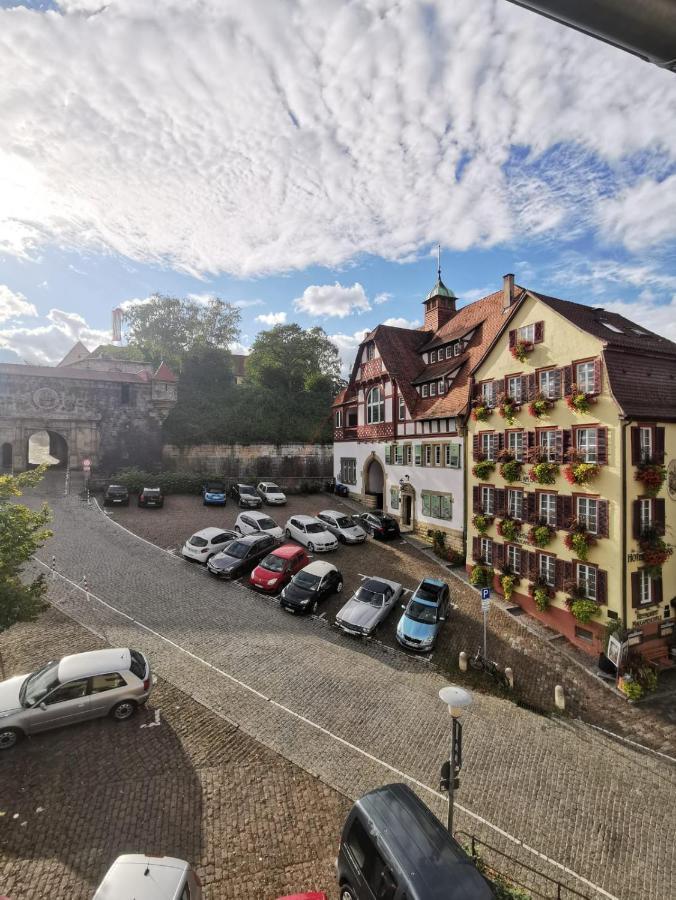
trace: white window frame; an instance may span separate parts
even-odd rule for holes
[[[538,380],[539,390],[547,399],[556,399],[558,396],[557,385],[556,383],[560,375],[556,369],[541,370],[538,374]]]
[[[453,356],[457,356],[461,355],[461,350],[462,346],[461,342],[458,342],[453,345]]]
[[[483,382],[481,385],[481,398],[483,403],[488,407],[492,406],[493,398],[493,381]]]
[[[515,574],[521,574],[521,551],[519,547],[509,543],[506,548],[506,557],[507,563],[510,567],[512,572]]]
[[[520,374],[519,376],[510,376],[507,380],[507,395],[511,397],[516,402],[520,403],[522,396],[522,382]],[[518,387],[518,390],[514,390],[514,387]]]
[[[399,395],[398,404],[398,417],[399,421],[405,420],[406,416],[406,408],[405,401],[403,396]]]
[[[524,431],[509,431],[507,434],[507,440],[508,450],[513,454],[516,461],[523,462],[524,458],[525,436]]]
[[[432,397],[436,396],[437,388],[436,382],[431,382],[429,385],[429,396]]]
[[[595,390],[595,366],[594,361],[588,361],[576,364],[576,383],[579,390],[585,393],[593,393]]]
[[[398,443],[394,445],[394,461],[393,459],[395,465],[404,465],[404,449],[403,444]]]
[[[540,577],[549,587],[555,587],[556,571],[556,558],[546,554],[539,554],[538,571]]]
[[[576,448],[583,457],[583,461],[589,463],[596,463],[598,459],[598,428],[578,428],[576,431]]]
[[[367,396],[367,424],[379,424],[385,421],[385,403],[384,394],[382,388],[375,386],[369,392]],[[377,392],[377,400],[372,399]],[[377,418],[374,418],[375,411],[377,411]]]
[[[448,443],[444,445],[444,467],[450,467],[451,463],[451,445],[452,444]]]
[[[436,350],[434,350],[430,352],[430,364],[436,363],[437,359],[437,354]]]
[[[480,432],[480,447],[481,451],[487,460],[496,461],[498,444],[498,435],[493,432]]]
[[[453,353],[453,345],[448,345],[446,346],[445,351],[445,358],[447,359],[452,357]]]
[[[434,444],[434,466],[439,468],[442,464],[441,444]]]
[[[584,523],[590,533],[594,534],[598,534],[599,514],[598,500],[594,498],[578,496],[576,499],[576,512],[577,518],[580,522]]]
[[[428,396],[428,386],[427,384],[423,384],[421,389],[422,393],[422,397],[425,398]]]
[[[484,514],[493,516],[495,508],[495,495],[494,488],[489,486],[481,486],[481,509]]]
[[[373,342],[369,342],[366,346],[366,361],[370,361],[375,358],[375,346]]]
[[[439,395],[443,395],[445,391],[445,383],[443,379],[442,379],[438,381],[437,386],[437,391]]]
[[[335,415],[335,428],[341,428],[343,423],[343,412],[341,409],[337,409]]]
[[[515,519],[523,520],[524,493],[522,490],[508,488],[507,503],[508,515]]]
[[[480,540],[480,552],[482,558],[487,565],[492,565],[493,557],[493,541],[489,538],[482,537]]]
[[[652,499],[640,499],[640,521],[639,526],[642,534],[647,530],[653,527],[653,503]]]
[[[517,341],[522,341],[530,343],[534,343],[535,339],[535,323],[522,326],[517,329]]]
[[[649,605],[653,603],[653,580],[645,570],[639,570],[639,600],[641,605]]]
[[[583,563],[577,563],[577,583],[579,587],[584,589],[585,595],[589,600],[596,600],[597,596],[597,572],[596,567]]]
[[[432,465],[432,444],[424,444],[424,460],[425,460],[424,464],[428,467]]]
[[[653,455],[653,428],[649,426],[640,426],[639,430],[640,458],[641,462],[643,462],[651,460]]]
[[[538,498],[538,518],[543,520],[551,526],[556,527],[557,513],[557,495],[549,492],[541,492],[537,494]]]
[[[538,449],[545,457],[547,461],[551,462],[556,461],[556,430],[546,430],[538,432]]]
[[[348,484],[356,484],[356,458],[350,458],[340,458],[340,473],[341,483]]]

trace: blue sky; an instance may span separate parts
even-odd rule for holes
[[[91,346],[106,338],[112,309],[158,291],[183,296],[217,295],[242,307],[242,349],[275,320],[325,327],[348,362],[363,330],[385,320],[414,327],[421,321],[421,301],[436,279],[436,241],[441,242],[443,278],[464,302],[499,288],[503,273],[513,271],[519,283],[566,298],[612,308],[676,340],[676,83],[673,75],[501,0],[460,0],[453,4],[374,0],[252,1],[167,0],[160,9],[148,0],[72,1],[18,4],[0,0],[0,344],[0,360],[50,363],[58,360],[78,337]]]

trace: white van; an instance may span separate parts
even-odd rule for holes
[[[93,900],[202,900],[201,884],[197,875],[187,862],[176,858],[147,856],[142,854],[126,854],[118,857],[109,869],[94,896]]]

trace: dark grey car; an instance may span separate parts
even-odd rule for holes
[[[264,557],[280,543],[273,536],[265,534],[247,535],[231,542],[219,553],[213,556],[207,563],[207,568],[210,574],[220,578],[235,579],[253,570]]]

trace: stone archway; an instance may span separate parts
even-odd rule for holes
[[[26,460],[29,468],[45,463],[55,468],[64,468],[68,465],[69,451],[67,438],[61,433],[46,429],[35,429],[28,434],[26,450]]]
[[[4,442],[0,450],[0,467],[4,469],[12,469],[13,465],[13,445],[9,442]]]
[[[383,464],[373,451],[365,461],[362,472],[363,495],[371,498],[375,508],[382,509],[384,496],[385,484],[385,473]]]

